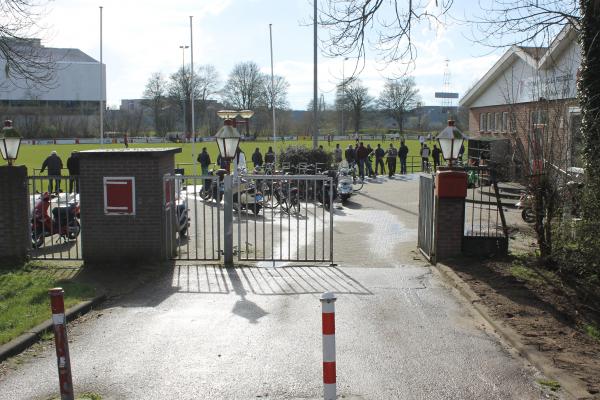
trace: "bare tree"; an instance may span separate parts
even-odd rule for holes
[[[160,72],[152,74],[146,85],[143,95],[146,103],[152,111],[154,123],[154,127],[157,133],[164,134],[166,126],[163,122],[164,118],[163,117],[164,111],[167,104],[167,91],[168,85],[166,80]]]
[[[260,105],[261,100],[264,101],[265,93],[265,76],[261,73],[257,64],[253,62],[245,62],[235,65],[229,76],[226,84],[222,91],[224,102],[229,106],[236,109],[248,109],[253,110],[256,106]]]
[[[359,60],[364,60],[368,51],[372,49],[384,62],[405,62],[412,63],[416,57],[416,49],[412,40],[413,36],[413,29],[420,23],[439,23],[439,17],[447,12],[451,6],[454,0],[436,0],[434,8],[429,0],[414,0],[410,1],[400,0],[325,0],[320,8],[319,24],[327,29],[329,36],[321,41],[327,54],[333,57],[353,55]]]
[[[44,13],[44,5],[48,2],[33,0],[1,0],[0,5],[0,64],[3,69],[5,79],[10,81],[13,85],[23,88],[37,87],[50,88],[55,78],[55,64],[50,52],[41,46],[40,39],[30,39],[40,34],[42,28],[38,25],[38,20]]]
[[[200,65],[196,70],[194,77],[194,82],[197,87],[195,98],[198,111],[195,115],[195,118],[201,118],[202,124],[207,127],[209,126],[208,119],[208,102],[218,91],[220,84],[219,73],[213,65],[208,64],[204,65]]]
[[[270,76],[266,75],[263,78],[266,83],[265,92],[265,96],[266,106],[271,112],[274,106],[276,110],[279,109],[286,109],[290,106],[287,99],[288,89],[290,85],[288,81],[282,76],[274,76],[273,82],[274,84],[272,88]]]
[[[406,114],[415,107],[420,100],[419,91],[416,87],[415,81],[413,77],[404,77],[399,79],[386,79],[386,82],[378,100],[378,106],[384,113],[395,120],[401,133],[403,132],[404,119]]]
[[[345,95],[340,93],[341,87],[338,88],[338,97],[337,101],[342,101],[343,106],[348,103],[351,114],[355,132],[359,132],[362,120],[363,113],[373,101],[373,99],[368,93],[368,88],[362,84],[362,82],[358,79],[353,79],[350,83],[346,83],[345,88]]]

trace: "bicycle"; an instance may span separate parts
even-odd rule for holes
[[[353,191],[357,192],[361,190],[364,184],[363,179],[359,177],[358,171],[358,167],[356,162],[353,162],[350,167],[350,173],[352,177],[352,185]]]

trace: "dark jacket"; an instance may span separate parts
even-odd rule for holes
[[[199,156],[198,157],[198,161],[202,167],[208,167],[211,163],[210,155],[206,152],[201,152]]]
[[[362,160],[367,159],[368,155],[369,155],[369,151],[366,147],[362,146],[359,146],[356,152],[357,153],[356,155],[357,159]]]
[[[375,152],[376,159],[380,159],[384,157],[385,153],[385,150],[382,148],[380,147],[376,149]]]
[[[72,154],[67,160],[67,167],[69,171],[69,175],[73,176],[74,175],[79,175],[80,171],[79,164],[79,157],[76,155]]]
[[[355,154],[354,149],[350,148],[345,150],[345,157],[346,161],[351,162],[355,161]]]
[[[401,145],[399,149],[399,150],[398,154],[400,158],[406,158],[408,154],[409,150],[407,146],[405,145]]]
[[[262,166],[263,162],[263,158],[261,153],[259,152],[254,152],[252,155],[252,161],[255,167],[256,166]]]
[[[273,163],[275,160],[275,153],[273,152],[267,152],[265,155],[265,162],[268,163]]]
[[[436,147],[432,150],[432,157],[436,163],[439,163],[440,159],[440,149]]]
[[[41,172],[44,172],[45,169],[48,168],[48,175],[54,176],[61,175],[61,170],[63,166],[62,161],[58,155],[53,154],[46,158],[42,165]]]

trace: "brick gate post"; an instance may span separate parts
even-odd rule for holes
[[[174,154],[181,152],[181,148],[132,148],[128,149],[112,149],[80,151],[80,174],[81,232],[82,254],[85,263],[138,263],[168,259],[173,254],[175,243],[175,232],[166,225],[166,213],[175,213],[173,204],[168,211],[165,207],[164,186],[163,178],[165,174],[172,174],[174,170]]]
[[[31,241],[29,235],[29,205],[27,183],[27,168],[24,166],[0,166],[0,263],[7,265],[16,265],[21,263],[27,259],[28,252],[31,247]]]
[[[460,170],[452,170],[439,167],[436,176],[435,190],[436,202],[434,224],[434,252],[437,262],[460,255],[464,229],[465,207],[465,201],[467,193],[467,176],[465,172]]]

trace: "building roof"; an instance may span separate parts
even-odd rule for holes
[[[519,58],[528,64],[534,69],[539,70],[548,67],[548,63],[558,54],[568,46],[571,41],[576,40],[577,34],[575,30],[570,25],[566,25],[548,47],[537,47],[519,46],[513,45],[472,88],[470,88],[460,100],[459,105],[463,107],[468,107],[477,100],[498,77]]]
[[[24,49],[39,57],[48,59],[56,63],[97,63],[99,62],[79,49],[71,48],[61,48],[45,47],[41,45],[41,39],[26,39],[4,38],[0,38],[3,42],[12,47],[19,47]]]

